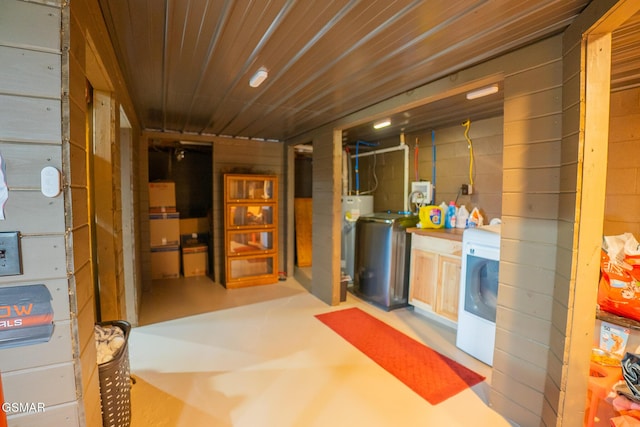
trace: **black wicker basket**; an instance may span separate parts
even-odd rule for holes
[[[128,349],[128,341],[131,325],[125,321],[108,321],[97,323],[101,326],[116,326],[123,330],[125,338],[125,342],[118,352],[114,356],[112,360],[98,365],[102,411],[103,427],[129,427],[131,420],[131,406],[130,402],[131,382]]]

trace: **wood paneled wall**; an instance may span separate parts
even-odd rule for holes
[[[504,77],[504,132],[502,226],[500,277],[491,400],[497,410],[521,425],[539,425],[545,398],[545,382],[547,378],[547,354],[550,344],[551,317],[556,263],[556,249],[559,188],[560,148],[562,121],[562,46],[558,37],[524,50],[528,53],[526,62],[518,60],[521,66]],[[563,372],[553,372],[553,377],[559,382]]]
[[[70,163],[77,160],[75,147],[68,144],[70,132],[68,117],[73,102],[61,88],[69,75],[68,48],[68,32],[61,37],[61,27],[69,31],[68,16],[60,1],[29,2],[16,0],[3,0],[0,4],[0,150],[5,162],[9,196],[5,209],[6,219],[0,223],[1,230],[21,231],[22,237],[23,275],[0,278],[0,287],[44,283],[53,295],[54,319],[54,332],[50,342],[0,350],[0,365],[6,401],[44,403],[47,411],[19,416],[9,414],[9,425],[52,426],[76,426],[85,423],[85,415],[94,416],[98,404],[95,346],[88,344],[90,336],[77,328],[86,314],[93,330],[92,291],[78,286],[85,259],[75,250],[89,241],[82,224],[86,224],[86,205],[82,207],[83,189],[86,178],[79,167],[78,174],[70,174]],[[40,191],[40,169],[52,165],[63,172],[65,185],[62,194],[54,198],[45,198]],[[81,352],[90,353],[93,347],[93,364],[79,364]],[[67,208],[77,205],[76,215],[66,215]],[[79,274],[67,276],[75,267]],[[86,306],[88,311],[78,311]]]
[[[98,267],[98,278],[100,285],[100,296],[101,320],[114,320],[123,319],[125,315],[124,286],[122,259],[122,216],[120,180],[120,152],[116,137],[119,126],[119,110],[118,105],[109,92],[93,90],[93,146],[90,184],[93,188],[94,198],[93,202],[95,219],[96,254]]]
[[[0,287],[44,283],[53,295],[54,333],[50,341],[46,343],[0,350],[0,363],[6,399],[13,402],[43,402],[46,412],[9,417],[9,425],[50,426],[102,426],[100,394],[93,329],[96,318],[90,220],[90,143],[88,127],[87,80],[107,90],[116,90],[120,99],[129,100],[119,85],[110,86],[105,75],[118,76],[118,68],[104,69],[114,65],[113,53],[105,43],[105,28],[95,23],[97,2],[73,2],[74,9],[66,2],[51,0],[36,1],[0,0],[0,152],[6,163],[6,174],[10,192],[5,211],[8,218],[0,223],[0,229],[20,231],[22,235],[23,275],[0,278]],[[63,193],[55,198],[45,198],[40,191],[40,170],[45,166],[54,166],[63,172]],[[109,170],[112,185],[104,191],[114,196],[110,213],[117,223],[121,217],[118,150],[109,153],[116,157]],[[122,277],[121,228],[113,227],[116,238],[108,257],[113,263],[110,275]],[[116,129],[118,107],[109,107],[109,121]],[[117,148],[117,136],[106,145]],[[124,295],[121,291],[116,296],[122,306]],[[124,312],[117,312],[115,318],[124,318]],[[134,135],[140,131],[134,126]]]
[[[636,238],[640,240],[640,134],[639,130],[640,116],[640,88],[635,88],[623,91],[611,93],[609,141],[604,230],[604,235],[616,235],[628,232],[632,233]]]
[[[68,130],[68,171],[72,195],[72,202],[68,208],[72,221],[71,231],[73,260],[69,270],[70,276],[75,288],[75,307],[73,311],[77,319],[77,330],[79,349],[80,389],[78,393],[83,404],[84,420],[88,426],[101,426],[101,412],[99,382],[94,334],[94,325],[96,321],[96,301],[94,281],[95,266],[92,257],[92,243],[90,223],[89,172],[90,168],[88,164],[90,150],[87,126],[88,112],[87,99],[88,87],[85,69],[87,55],[85,38],[78,17],[67,9],[69,30],[67,43],[70,47],[67,60],[69,72],[63,84],[68,87],[69,100],[68,105],[68,112],[64,117],[64,125]]]
[[[405,155],[414,149],[407,146],[403,148],[399,148],[392,151],[360,157],[358,161],[359,188],[360,194],[370,194],[374,195],[374,212],[395,211],[403,211],[405,196],[405,168],[409,167],[409,184],[413,176],[413,163],[407,158],[405,166]],[[380,147],[367,148],[366,151],[380,150],[393,147],[398,147],[399,143],[398,138],[394,140],[381,141]],[[351,159],[352,175],[351,194],[356,194],[357,188],[357,176],[355,172],[356,158]],[[360,153],[366,152],[361,146]],[[355,154],[353,148],[350,153]],[[406,191],[408,196],[410,189]]]
[[[324,131],[313,136],[313,152],[312,191],[313,195],[312,206],[312,259],[313,271],[311,285],[311,290],[314,295],[328,304],[334,305],[339,304],[340,298],[339,290],[340,282],[340,234],[342,225],[341,220],[341,206],[340,202],[341,184],[340,175],[335,171],[341,171],[342,157],[341,141],[343,136],[341,132]]]

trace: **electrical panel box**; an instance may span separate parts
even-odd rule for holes
[[[412,194],[410,202],[414,204],[425,205],[432,203],[433,191],[433,187],[431,181],[415,181],[411,183],[411,192]]]
[[[22,274],[21,256],[20,247],[20,233],[16,231],[17,232],[0,232],[0,276],[18,275]]]

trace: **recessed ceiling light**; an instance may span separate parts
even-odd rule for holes
[[[373,124],[374,129],[380,129],[386,127],[388,127],[391,123],[390,119],[384,119]]]
[[[493,94],[497,93],[499,90],[499,88],[497,84],[496,84],[482,88],[469,92],[466,94],[466,98],[469,100],[475,99]]]
[[[268,76],[268,72],[266,68],[265,67],[261,67],[261,68],[257,70],[255,74],[250,78],[249,84],[250,86],[255,88],[257,87],[265,81]]]

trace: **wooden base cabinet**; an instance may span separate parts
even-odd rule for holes
[[[457,323],[459,297],[462,245],[461,241],[421,235],[416,233],[412,236],[409,289],[409,304],[415,307],[416,311],[449,326],[456,327]]]
[[[276,283],[278,279],[278,228],[277,177],[270,175],[255,175],[225,174],[224,179],[225,265],[225,287],[235,288]]]

